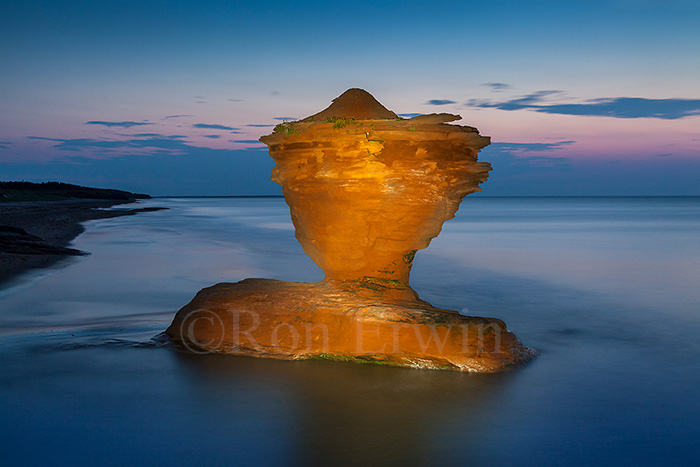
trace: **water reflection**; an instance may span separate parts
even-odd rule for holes
[[[497,403],[513,374],[473,375],[447,372],[414,370],[332,362],[285,362],[211,355],[201,358],[178,353],[178,359],[188,372],[188,380],[194,395],[207,388],[208,410],[234,416],[242,402],[277,406],[282,401],[293,407],[293,430],[296,448],[294,459],[298,465],[394,465],[429,464],[432,454],[429,440],[435,439],[435,432],[445,425],[462,425],[485,426],[483,418],[489,413],[484,408]],[[243,386],[247,388],[246,394],[265,393],[260,399],[242,401],[237,396]],[[463,454],[479,447],[461,445],[459,449]]]

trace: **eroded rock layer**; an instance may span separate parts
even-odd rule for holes
[[[428,246],[431,239],[438,235],[444,222],[453,217],[463,197],[481,189],[477,186],[487,179],[490,164],[476,161],[479,150],[489,144],[490,138],[479,135],[476,128],[446,124],[461,118],[457,115],[443,114],[424,115],[410,119],[399,119],[363,90],[349,90],[334,101],[328,109],[304,120],[278,125],[273,134],[262,137],[276,163],[272,179],[281,185],[295,226],[296,236],[306,252],[324,271],[328,280],[352,280],[371,277],[408,284],[410,269],[415,252]]]

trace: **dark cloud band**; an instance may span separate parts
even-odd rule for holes
[[[443,105],[454,104],[457,102],[452,100],[446,99],[431,99],[424,104],[427,105],[434,105],[438,106]]]
[[[213,124],[197,123],[192,126],[195,128],[205,129],[224,130],[237,130],[237,128],[227,126],[219,124]]]
[[[110,127],[118,127],[127,128],[135,126],[151,125],[151,123],[142,122],[126,121],[119,122],[101,121],[89,121],[84,124],[91,125],[100,125]]]
[[[510,111],[517,110],[530,110],[543,113],[583,116],[600,116],[618,118],[642,118],[677,119],[700,115],[700,99],[652,99],[623,97],[594,99],[576,104],[550,104],[542,102],[544,98],[561,91],[539,91],[520,98],[496,102],[472,100],[465,105],[481,108],[493,108]]]

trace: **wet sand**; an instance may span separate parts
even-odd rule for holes
[[[122,204],[131,204],[135,200],[71,200],[69,201],[51,201],[4,203],[0,204],[0,287],[11,279],[22,273],[32,269],[46,267],[68,256],[84,255],[89,253],[67,247],[71,241],[85,230],[81,223],[88,220],[111,218],[158,210],[166,208],[127,208],[105,209]]]

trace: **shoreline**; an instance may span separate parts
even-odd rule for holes
[[[69,247],[70,242],[86,230],[82,223],[89,220],[112,218],[165,209],[157,207],[102,210],[110,207],[138,202],[138,199],[118,200],[78,199],[80,200],[23,202],[0,203],[0,289],[5,286],[21,274],[35,269],[46,268],[69,256],[81,256],[89,254]]]

